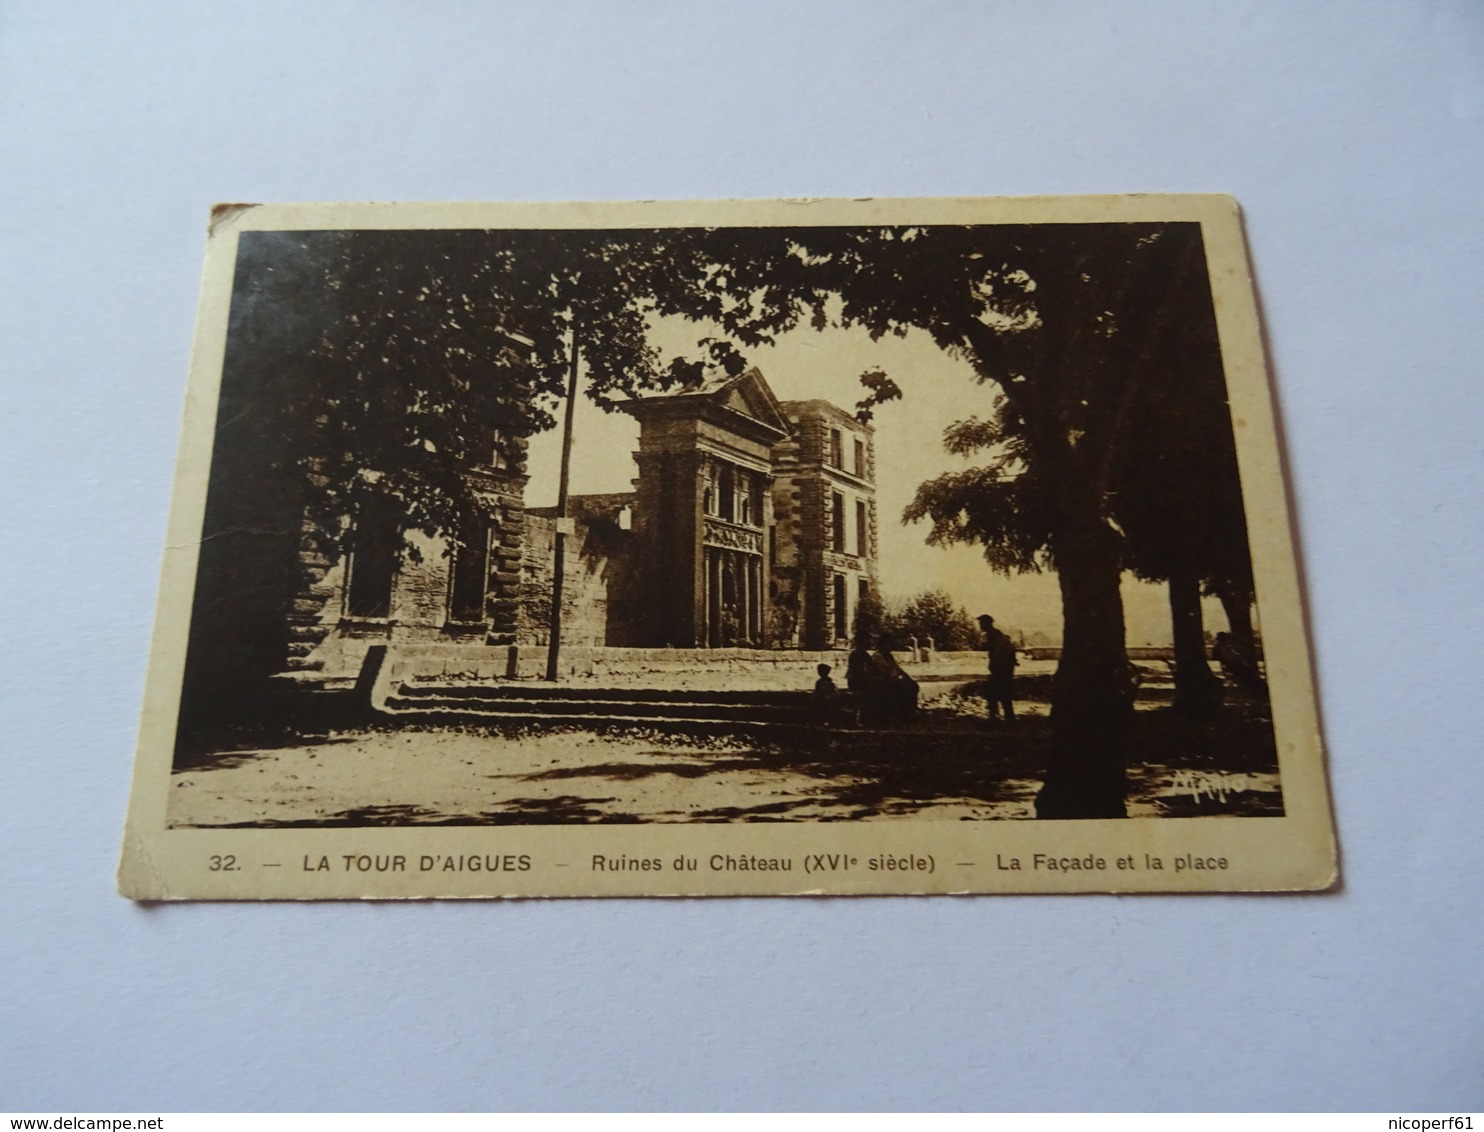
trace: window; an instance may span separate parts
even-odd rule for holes
[[[854,472],[857,477],[866,478],[865,444],[860,439],[854,439]]]
[[[347,615],[359,618],[386,618],[390,616],[393,580],[398,566],[401,537],[400,527],[388,503],[379,502],[367,506],[363,511],[352,534],[346,602]]]
[[[834,491],[831,495],[832,507],[832,538],[831,547],[835,552],[844,553],[846,545],[846,515],[843,495]]]
[[[716,481],[716,467],[708,462],[703,468],[702,472],[703,492],[703,509],[705,514],[715,516],[719,514],[718,495]]]
[[[491,434],[491,445],[490,466],[497,471],[504,471],[512,469],[507,454],[507,446],[509,442],[505,435],[497,430]]]
[[[839,468],[844,468],[843,453],[843,439],[840,429],[830,429],[829,465]]]
[[[867,506],[863,500],[857,500],[855,504],[856,530],[856,554],[863,558],[869,556],[869,528]]]
[[[733,468],[728,465],[723,465],[720,474],[719,501],[718,516],[722,519],[729,522],[734,521],[735,509],[735,474]]]
[[[841,574],[836,574],[833,579],[834,601],[834,635],[837,640],[847,638],[848,630],[847,585],[845,576]]]
[[[489,526],[482,518],[472,517],[465,524],[466,545],[459,548],[454,557],[452,582],[449,605],[450,619],[459,622],[480,622],[486,619],[485,602],[488,574]]]

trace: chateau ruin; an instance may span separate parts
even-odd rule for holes
[[[720,376],[677,393],[631,400],[621,405],[640,425],[633,492],[570,496],[565,520],[552,508],[527,508],[523,443],[466,472],[476,504],[453,551],[450,542],[403,530],[393,514],[352,531],[348,552],[332,563],[301,550],[303,585],[293,607],[286,678],[352,680],[372,644],[422,651],[488,649],[490,672],[530,675],[530,662],[547,644],[552,591],[553,547],[559,526],[567,532],[562,615],[563,647],[623,649],[734,649],[823,651],[847,647],[857,607],[878,584],[873,429],[822,400],[779,402],[756,367],[736,377]]]

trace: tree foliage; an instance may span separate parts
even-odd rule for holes
[[[700,363],[681,361],[663,368],[646,335],[656,292],[683,290],[689,280],[702,295],[715,285],[696,262],[696,242],[685,233],[398,231],[246,233],[240,246],[230,365],[253,375],[259,395],[265,382],[283,386],[265,430],[273,449],[268,462],[285,487],[312,482],[315,490],[303,496],[312,524],[325,536],[338,537],[344,517],[390,501],[411,527],[456,540],[469,500],[468,468],[490,464],[497,444],[513,459],[525,438],[554,424],[553,410],[564,393],[574,339],[582,356],[588,394],[604,408],[639,391],[684,384]],[[708,360],[736,366],[740,358],[729,342],[709,343]]]
[[[870,648],[881,646],[892,648],[900,647],[899,642],[893,639],[892,628],[883,601],[873,586],[861,598],[857,604],[851,627],[851,640],[854,646]]]
[[[946,352],[967,362],[979,380],[994,389],[986,418],[967,420],[948,432],[950,447],[982,456],[979,465],[925,484],[906,514],[931,520],[931,540],[978,542],[992,567],[1007,571],[1055,567],[1063,602],[1063,650],[1053,693],[1054,753],[1036,809],[1044,817],[1102,817],[1123,815],[1125,739],[1132,708],[1119,584],[1125,563],[1125,533],[1119,521],[1119,468],[1135,442],[1161,444],[1157,388],[1173,378],[1169,367],[1194,312],[1210,303],[1199,227],[1191,224],[1094,224],[1070,226],[838,230],[808,244],[811,262],[823,264],[824,287],[842,295],[841,319],[879,336],[922,329]]]
[[[1028,278],[999,313],[998,364],[1001,368],[992,417],[961,420],[945,432],[945,447],[954,454],[978,457],[974,465],[921,484],[904,518],[930,521],[930,543],[977,543],[993,569],[1009,573],[1056,567],[1059,550],[1104,542],[1104,557],[1150,581],[1169,582],[1177,653],[1177,704],[1211,706],[1215,689],[1200,646],[1200,584],[1222,596],[1230,615],[1240,619],[1251,598],[1250,560],[1219,342],[1197,233],[1179,226],[1116,233],[1102,254],[1087,256],[1076,275],[1024,258]],[[1072,538],[1068,520],[1080,514],[1083,537]],[[1059,342],[1042,341],[1053,329]]]
[[[917,594],[897,608],[888,611],[885,621],[888,633],[900,642],[914,637],[922,646],[930,639],[937,650],[947,651],[973,649],[981,646],[982,635],[973,619],[961,604],[956,603],[949,594],[939,588]]]

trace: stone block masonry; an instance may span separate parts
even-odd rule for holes
[[[788,520],[777,525],[774,589],[798,595],[798,645],[806,650],[847,646],[861,594],[877,590],[877,538],[874,469],[874,429],[827,401],[784,402],[781,406],[791,425],[791,436],[773,449],[775,515],[786,509]]]
[[[721,375],[678,393],[638,399],[623,406],[641,422],[634,493],[571,496],[562,614],[564,656],[577,666],[592,649],[800,650],[793,658],[847,647],[859,598],[877,585],[873,431],[824,400],[778,403],[757,369],[738,376]],[[553,508],[526,508],[523,448],[468,472],[474,505],[456,540],[404,534],[417,553],[401,554],[395,569],[357,583],[354,553],[333,560],[303,541],[286,676],[324,681],[352,681],[370,645],[488,650],[475,673],[524,675],[548,641],[557,517]]]

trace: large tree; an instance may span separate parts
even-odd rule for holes
[[[992,458],[980,468],[928,485],[913,510],[935,521],[934,538],[980,542],[992,565],[1006,570],[1053,566],[1063,599],[1063,649],[1053,688],[1054,753],[1036,810],[1049,819],[1124,815],[1126,743],[1132,703],[1119,584],[1124,567],[1124,535],[1116,517],[1117,464],[1135,437],[1151,438],[1137,423],[1150,404],[1149,390],[1170,377],[1164,362],[1193,303],[1209,302],[1199,228],[1194,225],[1091,224],[1087,225],[842,231],[807,244],[809,260],[828,264],[831,288],[843,296],[842,322],[866,326],[876,336],[922,328],[946,351],[969,362],[979,379],[996,390],[987,420],[966,421],[949,439],[960,451],[991,450]]]
[[[1203,588],[1220,596],[1241,647],[1250,652],[1252,587],[1244,512],[1214,312],[1203,276],[1171,278],[1173,308],[1161,324],[1158,350],[1151,350],[1113,449],[1105,503],[1111,525],[1118,529],[1125,567],[1145,580],[1168,583],[1176,661],[1176,708],[1199,714],[1216,704],[1221,691],[1205,660],[1200,594]],[[956,423],[945,432],[945,447],[954,454],[977,457],[976,465],[923,484],[905,514],[908,521],[931,520],[930,542],[977,542],[993,567],[1005,573],[1035,571],[1054,564],[1055,498],[1047,490],[1046,470],[1002,394],[988,419],[970,418]]]
[[[949,438],[960,451],[991,451],[986,465],[928,488],[916,510],[935,521],[933,537],[980,542],[992,566],[1007,569],[1054,567],[1063,599],[1063,648],[1053,688],[1054,753],[1036,810],[1048,819],[1123,816],[1126,748],[1133,689],[1125,648],[1120,582],[1126,563],[1125,535],[1118,519],[1121,465],[1172,440],[1180,425],[1164,435],[1145,418],[1159,418],[1161,389],[1182,378],[1172,365],[1192,318],[1204,317],[1211,304],[1200,230],[1197,224],[1081,224],[1071,225],[816,228],[787,230],[785,241],[726,230],[708,234],[699,246],[707,274],[676,303],[661,296],[659,308],[714,320],[741,342],[765,341],[807,312],[813,323],[863,327],[876,337],[922,329],[946,352],[967,362],[992,393],[985,420],[967,420]],[[864,408],[902,392],[895,382],[875,373]],[[1125,493],[1138,493],[1138,477],[1123,477]]]
[[[1124,532],[1126,564],[1139,578],[1167,584],[1175,658],[1175,711],[1192,715],[1206,714],[1219,706],[1223,689],[1206,661],[1201,590],[1220,594],[1242,650],[1250,648],[1251,569],[1235,444],[1213,307],[1201,286],[1190,289],[1181,315],[1147,382],[1126,443],[1122,444],[1114,466],[1114,512]]]
[[[182,738],[187,746],[236,719],[251,720],[290,648],[290,612],[306,585],[305,541],[328,563],[374,517],[445,539],[455,549],[476,492],[469,468],[490,464],[497,444],[513,460],[530,434],[551,426],[576,345],[586,365],[588,393],[601,403],[687,378],[687,365],[662,368],[646,337],[651,291],[703,280],[689,232],[357,231],[245,233],[240,237],[182,709]]]
[[[564,393],[574,345],[583,358],[588,394],[601,403],[684,380],[686,367],[662,368],[646,337],[650,291],[678,287],[694,275],[685,232],[393,231],[251,233],[243,236],[227,366],[271,414],[275,461],[290,482],[315,484],[306,498],[311,520],[331,539],[343,532],[342,520],[378,498],[392,501],[410,528],[458,539],[460,517],[469,502],[468,467],[488,463],[495,437],[515,456],[525,438],[554,424],[552,411]],[[283,388],[265,399],[264,387],[278,382]]]

